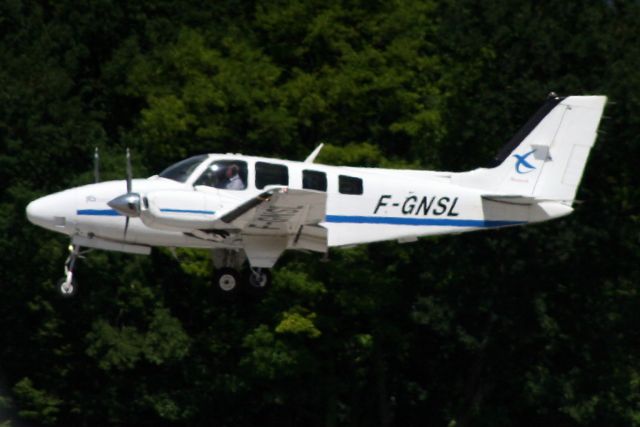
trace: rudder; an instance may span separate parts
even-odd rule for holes
[[[587,162],[590,151],[594,144],[597,136],[597,131],[607,99],[605,96],[576,96],[566,98],[560,105],[565,109],[561,123],[554,138],[549,147],[549,158],[541,167],[542,171],[533,191],[533,196],[537,198],[560,201],[571,204],[573,202]]]

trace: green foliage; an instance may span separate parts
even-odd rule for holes
[[[282,319],[275,329],[275,333],[285,334],[289,334],[306,336],[310,338],[316,338],[321,335],[321,331],[317,329],[314,323],[314,319],[317,317],[315,313],[311,313],[307,314],[297,306],[293,309],[283,313]]]
[[[120,369],[130,369],[134,367],[135,363],[139,361],[142,351],[141,343],[143,340],[141,335],[134,327],[124,327],[117,329],[105,322],[99,320],[94,323],[93,330],[88,336],[88,340],[93,343],[87,349],[87,354],[92,357],[98,360],[98,366],[104,370],[109,370],[113,368]]]
[[[345,146],[334,146],[330,144],[325,145],[319,155],[318,161],[325,164],[357,166],[376,166],[382,164],[384,157],[377,146],[364,142],[366,143],[352,143]]]
[[[13,404],[12,399],[5,395],[0,394],[0,427],[11,427],[12,423],[8,418],[8,411],[12,409],[14,405]]]
[[[292,375],[297,367],[297,355],[294,349],[289,346],[282,340],[278,339],[270,329],[265,325],[260,325],[250,334],[245,337],[243,345],[249,352],[240,363],[250,370],[252,374],[263,379],[273,380]]]
[[[0,314],[3,324],[0,340],[0,426],[34,425],[518,425],[640,425],[640,360],[638,353],[640,194],[635,163],[640,156],[640,45],[637,41],[640,6],[632,1],[523,2],[451,0],[444,1],[340,2],[332,1],[100,2],[59,2],[8,1],[0,4]],[[41,195],[92,181],[91,158],[95,145],[101,150],[103,180],[124,177],[124,147],[133,148],[135,176],[150,175],[186,156],[207,152],[232,152],[301,159],[322,141],[326,144],[317,161],[339,165],[457,170],[475,168],[489,160],[552,90],[562,94],[604,93],[612,99],[578,197],[584,201],[570,218],[537,227],[432,239],[411,245],[388,243],[331,251],[329,264],[310,254],[287,254],[274,271],[274,286],[264,299],[224,299],[212,292],[210,254],[201,250],[156,251],[148,258],[94,251],[79,263],[80,294],[70,301],[57,298],[54,281],[61,275],[68,240],[26,223],[25,204]]]
[[[28,420],[37,421],[45,425],[53,425],[56,421],[59,413],[62,400],[49,394],[45,391],[37,389],[29,378],[25,377],[16,383],[13,389],[16,398],[21,408],[18,413],[20,417]]]
[[[146,332],[140,332],[136,327],[130,326],[115,327],[103,320],[98,320],[94,322],[92,330],[87,336],[88,345],[87,354],[92,358],[96,359],[100,368],[107,371],[112,369],[123,370],[133,369],[142,357],[152,364],[159,365],[183,359],[188,352],[189,344],[189,339],[178,320],[171,316],[166,309],[155,309]]]
[[[388,154],[398,152],[397,147],[409,148],[417,154],[431,141],[442,136],[436,82],[439,71],[438,61],[428,54],[429,45],[426,36],[435,33],[428,17],[433,7],[427,4],[407,1],[394,8],[374,7],[368,19],[353,20],[352,16],[364,13],[356,8],[350,10],[339,4],[317,5],[292,3],[283,7],[259,6],[254,27],[271,32],[237,35],[233,27],[225,37],[212,36],[207,29],[181,28],[175,41],[137,58],[129,78],[131,94],[144,99],[147,106],[141,112],[139,135],[145,143],[142,148],[154,146],[144,154],[155,165],[199,151],[226,150],[225,144],[233,143],[234,150],[270,155],[299,156],[322,139],[340,145],[372,141]],[[300,32],[301,45],[285,53],[288,41],[280,40],[281,25],[288,25]],[[266,45],[262,37],[273,38]]]
[[[209,252],[205,250],[201,250],[185,248],[181,248],[175,251],[180,261],[180,267],[186,274],[202,278],[210,277],[213,266]]]

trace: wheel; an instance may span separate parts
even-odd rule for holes
[[[248,285],[247,287],[249,291],[254,294],[261,295],[265,293],[271,284],[271,274],[270,270],[262,268],[250,268],[247,281]]]
[[[64,277],[58,280],[57,285],[60,292],[62,296],[66,297],[70,297],[74,295],[77,291],[77,279],[72,275],[69,277]]]
[[[234,269],[225,267],[217,270],[214,275],[214,283],[219,291],[225,294],[230,294],[236,292],[240,286],[240,277],[238,272]]]

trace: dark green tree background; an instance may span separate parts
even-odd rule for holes
[[[565,426],[640,425],[640,192],[637,163],[640,158],[640,4],[636,1],[402,1],[380,2],[295,1],[33,1],[5,0],[0,11],[0,425],[96,425],[463,426],[561,425]],[[262,300],[227,300],[215,295],[210,280],[211,265],[206,252],[181,250],[178,261],[163,249],[146,258],[94,251],[78,268],[81,291],[74,299],[60,299],[54,285],[61,272],[68,242],[61,236],[36,228],[25,220],[26,203],[47,193],[90,182],[93,147],[101,148],[103,179],[121,179],[124,173],[124,147],[132,147],[136,176],[147,176],[186,156],[204,152],[238,152],[302,160],[320,141],[328,144],[319,160],[334,164],[464,170],[486,164],[552,90],[562,94],[606,94],[611,101],[578,196],[583,201],[569,218],[533,227],[429,239],[408,245],[389,243],[332,251],[330,264],[311,254],[288,254],[279,262],[272,291]]]

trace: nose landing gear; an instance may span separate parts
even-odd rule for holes
[[[61,294],[65,297],[69,297],[73,295],[76,291],[77,285],[77,279],[73,276],[73,272],[70,271],[66,271],[65,276],[59,280],[57,284]]]
[[[78,259],[82,257],[81,249],[79,245],[72,243],[69,246],[69,251],[70,253],[65,262],[64,269],[65,275],[56,283],[62,295],[66,297],[70,297],[76,293],[78,285],[77,280],[74,274],[76,264]]]

